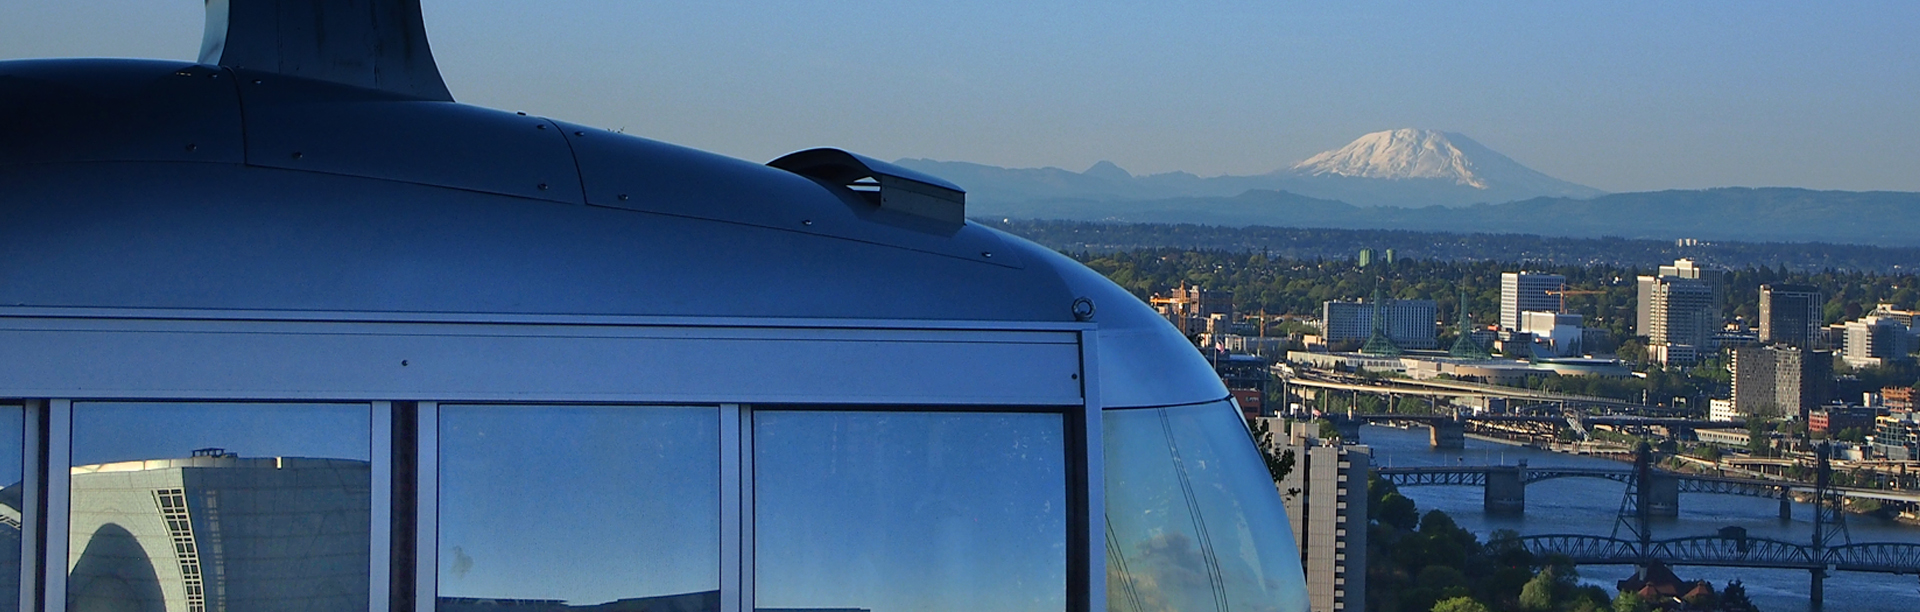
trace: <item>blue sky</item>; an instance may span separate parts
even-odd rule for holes
[[[856,1],[830,3],[423,0],[435,52],[457,99],[571,120],[759,161],[811,146],[837,146],[883,158],[916,157],[1079,170],[1107,158],[1137,173],[1183,170],[1205,175],[1267,172],[1381,128],[1416,127],[1458,131],[1549,175],[1613,191],[1741,185],[1920,191],[1920,118],[1913,111],[1920,94],[1920,2],[1352,2],[1027,2],[911,3]],[[193,57],[198,49],[203,4],[195,0],[0,1],[0,58],[55,56]]]

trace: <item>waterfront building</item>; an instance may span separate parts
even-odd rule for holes
[[[1794,347],[1766,346],[1737,348],[1732,351],[1732,390],[1734,410],[1741,415],[1760,418],[1806,418],[1809,410],[1829,400],[1832,374],[1832,356],[1830,352]]]
[[[1823,319],[1824,298],[1820,290],[1812,285],[1767,284],[1760,287],[1759,316],[1759,340],[1764,343],[1784,344],[1806,348],[1816,348],[1817,335]]]
[[[1283,436],[1274,436],[1272,452],[1294,452],[1295,467],[1279,485],[1287,508],[1290,526],[1299,548],[1313,611],[1365,611],[1368,515],[1368,473],[1371,463],[1371,450],[1366,446],[1319,438],[1315,422],[1292,422]],[[1283,420],[1269,419],[1270,431],[1281,427]]]
[[[1639,312],[1636,317],[1645,325],[1637,331],[1648,337],[1648,354],[1657,362],[1668,365],[1690,365],[1712,354],[1718,347],[1714,337],[1721,329],[1719,283],[1720,273],[1697,266],[1691,260],[1680,259],[1672,266],[1661,266],[1659,275],[1639,277]]]
[[[1372,332],[1376,306],[1378,306],[1387,338],[1402,348],[1425,349],[1436,348],[1437,306],[1433,300],[1388,300],[1373,300],[1329,301],[1323,303],[1322,320],[1323,335],[1328,343],[1369,339]]]
[[[1898,461],[1913,461],[1920,460],[1920,412],[1908,411],[1891,411],[1886,415],[1876,417],[1874,430],[1871,442],[1875,453],[1889,460]]]
[[[1876,367],[1889,363],[1909,361],[1915,346],[1914,330],[1911,326],[1911,317],[1902,312],[1877,310],[1859,319],[1843,323],[1845,338],[1841,352],[1843,360],[1850,366],[1855,368]]]
[[[1551,292],[1561,291],[1565,284],[1565,276],[1521,271],[1501,273],[1501,305],[1499,325],[1505,329],[1516,330],[1521,328],[1521,313],[1527,311],[1559,312],[1561,297]]]

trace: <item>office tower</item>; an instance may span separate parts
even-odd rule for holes
[[[1436,333],[1437,305],[1433,300],[1385,300],[1380,302],[1386,335],[1395,344],[1404,348],[1428,349],[1437,347]],[[1376,302],[1352,300],[1323,302],[1322,330],[1327,342],[1333,343],[1351,340],[1366,340],[1371,333]]]
[[[1818,288],[1807,285],[1769,284],[1761,286],[1759,308],[1759,328],[1760,340],[1764,343],[1775,343],[1814,349],[1817,332],[1822,320],[1823,297]]]
[[[1503,329],[1518,330],[1521,324],[1521,312],[1530,311],[1558,312],[1561,298],[1552,292],[1561,290],[1565,283],[1565,277],[1560,275],[1523,272],[1502,272],[1500,324]]]
[[[1670,365],[1689,365],[1707,357],[1718,348],[1713,336],[1722,326],[1719,288],[1721,273],[1697,266],[1691,260],[1680,259],[1672,266],[1661,266],[1657,277],[1639,277],[1641,317],[1645,319],[1645,328],[1637,331],[1649,338],[1649,354],[1657,362]]]

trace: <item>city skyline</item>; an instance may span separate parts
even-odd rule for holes
[[[1078,171],[1104,158],[1137,173],[1255,174],[1282,168],[1372,131],[1413,127],[1461,132],[1548,175],[1613,192],[1727,186],[1792,186],[1819,189],[1920,191],[1920,179],[1905,170],[1920,156],[1920,123],[1901,110],[1920,93],[1920,45],[1901,30],[1920,16],[1920,6],[1881,1],[1807,6],[1770,3],[1715,6],[1580,3],[1564,5],[1377,3],[1343,7],[1214,5],[1186,7],[987,3],[957,7],[843,3],[832,9],[735,3],[690,8],[579,1],[543,4],[538,15],[504,5],[426,0],[424,10],[437,57],[457,100],[562,118],[756,161],[812,146],[837,146],[883,158],[920,157],[1018,167],[1054,166]],[[193,59],[199,46],[202,2],[12,3],[0,23],[0,58],[122,56]]]

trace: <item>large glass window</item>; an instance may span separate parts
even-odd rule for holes
[[[68,609],[74,612],[115,611],[294,609],[343,612],[367,609],[369,600],[370,454],[371,405],[363,404],[77,403],[73,404],[70,488]]]
[[[17,610],[19,599],[23,505],[27,496],[23,489],[24,421],[24,408],[17,405],[0,405],[0,482],[11,483],[0,489],[0,610]]]
[[[1013,413],[762,411],[752,417],[753,441],[755,608],[861,609],[874,612],[1025,611],[1063,610],[1066,606],[1066,455],[1062,414]]]
[[[1307,601],[1303,575],[1281,500],[1237,410],[1226,402],[1157,409],[1111,410],[1103,413],[1106,493],[1108,610],[1140,612],[1163,610],[1305,610]]]
[[[438,610],[559,610],[606,605],[619,610],[717,610],[719,606],[719,408],[709,407],[444,406],[439,407]]]

